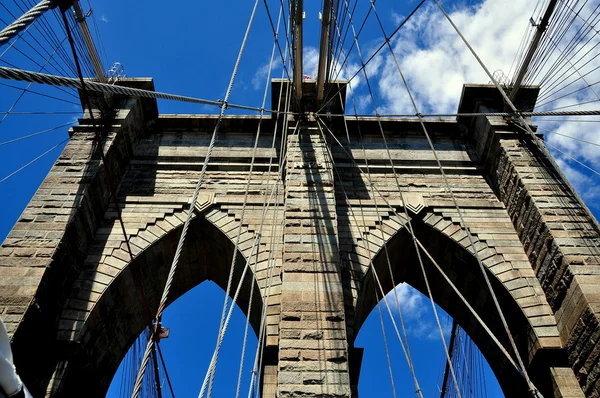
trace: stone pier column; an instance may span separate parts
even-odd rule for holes
[[[287,142],[286,192],[281,311],[277,397],[313,396],[324,397],[350,397],[347,337],[338,243],[337,222],[333,170],[324,141],[315,122],[308,122],[300,126],[299,134],[289,131]]]

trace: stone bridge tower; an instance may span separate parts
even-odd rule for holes
[[[257,288],[253,308],[267,311],[267,322],[262,383],[263,397],[356,397],[363,350],[353,344],[359,329],[384,292],[403,281],[426,293],[407,222],[431,256],[423,258],[434,298],[472,337],[493,369],[507,397],[529,397],[528,387],[514,364],[516,360],[465,232],[469,228],[531,380],[545,397],[598,397],[600,393],[600,264],[598,223],[535,145],[503,118],[486,116],[425,122],[465,221],[463,226],[420,126],[414,119],[329,116],[321,124],[312,117],[273,117],[262,122],[260,137],[248,197],[245,188],[259,117],[225,116],[198,203],[189,203],[217,117],[210,115],[159,115],[154,100],[123,98],[115,119],[104,135],[105,164],[94,153],[94,127],[87,118],[71,131],[72,138],[0,249],[0,312],[11,333],[18,371],[36,396],[103,396],[124,354],[146,325],[137,279],[152,311],[156,309],[187,210],[195,212],[170,301],[207,279],[226,287],[232,255],[239,256],[233,284],[240,282],[242,266],[249,260],[253,271],[245,276],[238,305],[247,313],[250,286]],[[466,85],[461,96],[461,113],[502,109],[501,100],[492,87]],[[107,171],[118,188],[117,199],[134,258],[130,260],[105,178]],[[153,90],[151,79],[129,79],[120,83]],[[522,89],[521,101],[535,101],[536,88]],[[259,331],[260,310],[249,314],[255,331]],[[341,99],[330,110],[332,115],[344,113]],[[274,80],[272,93],[278,93],[287,82]],[[448,279],[444,279],[431,260],[435,260]],[[254,259],[249,258],[260,232]],[[394,165],[385,152],[384,136]],[[305,93],[316,83],[307,80]]]

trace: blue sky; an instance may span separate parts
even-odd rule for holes
[[[101,34],[104,66],[120,61],[130,77],[154,77],[156,90],[209,99],[223,99],[252,5],[250,1],[218,2],[177,2],[172,8],[160,1],[122,1],[92,0],[93,16]],[[422,112],[455,112],[463,82],[485,83],[489,81],[438,11],[429,1],[392,43]],[[167,309],[164,323],[171,328],[171,337],[161,344],[178,397],[197,395],[215,343],[223,293],[216,285],[206,282],[192,290]],[[503,1],[445,1],[453,17],[490,69],[510,74],[513,59],[534,8],[534,2],[519,0],[507,7]],[[443,352],[427,299],[410,288],[402,287],[401,292],[410,308],[408,315],[409,338],[419,380],[427,397],[439,395],[438,387],[443,369]],[[33,85],[29,89],[57,97],[62,101],[28,93],[14,107],[13,112],[50,111],[67,113],[48,115],[16,114],[0,115],[0,142],[76,121],[80,109],[77,98],[56,89]],[[264,8],[261,1],[230,102],[260,106],[273,39]],[[0,239],[6,236],[61,151],[59,147],[0,185]],[[355,345],[365,348],[360,387],[361,397],[392,396],[378,314],[375,309],[361,330]],[[367,69],[374,88],[379,114],[413,113],[387,52],[382,52]],[[34,158],[68,138],[66,126],[25,140],[0,146],[0,180]],[[237,309],[223,348],[216,379],[215,396],[231,396],[235,385],[245,318]],[[593,211],[598,215],[598,177],[555,150],[557,160]],[[319,35],[318,13],[322,2],[305,2],[305,58],[304,73],[315,76]],[[414,390],[391,325],[384,311],[385,327],[391,352],[397,394],[410,396]],[[593,167],[600,166],[596,148],[551,133],[547,139],[558,148]],[[416,1],[379,0],[376,6],[388,33],[417,5]],[[2,66],[13,64],[23,68],[38,71],[45,60],[23,42],[15,46],[28,55],[29,59],[13,49],[0,48]],[[600,144],[595,123],[540,122],[541,126]],[[372,17],[360,38],[361,49],[367,58],[382,41],[382,33]],[[159,100],[160,113],[217,113],[217,108]],[[354,98],[360,114],[374,114],[363,75],[353,81]],[[6,112],[21,93],[17,89],[0,85],[0,112]],[[585,91],[547,105],[545,109],[593,99],[595,93]],[[342,77],[354,74],[361,62],[354,49],[349,58],[348,70],[341,70]],[[502,396],[492,375],[487,371],[488,397]],[[0,16],[4,22],[14,19],[7,12],[17,12],[17,2],[0,9]],[[355,24],[361,23],[369,2],[361,2],[355,14]],[[108,395],[118,397],[119,372]],[[256,349],[256,336],[250,335],[248,359]],[[269,2],[273,19],[277,17],[279,1]],[[275,77],[281,76],[281,62],[272,72]],[[442,320],[447,332],[451,321],[444,314]],[[26,87],[23,83],[0,81],[18,87]],[[62,74],[48,65],[47,72]],[[33,27],[30,32],[44,43]],[[91,7],[84,1],[82,6],[86,12]],[[47,19],[51,26],[57,25],[53,19]],[[247,381],[249,373],[248,365],[244,372]],[[35,46],[33,37],[24,35]],[[352,43],[349,37],[344,48]]]

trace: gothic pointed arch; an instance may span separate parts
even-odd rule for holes
[[[471,247],[465,230],[449,216],[450,210],[444,212],[430,212],[422,217],[414,217],[411,221],[415,235],[460,293],[458,295],[428,257],[421,250],[421,256],[434,301],[460,324],[477,345],[494,372],[505,395],[512,397],[530,397],[529,389],[518,369],[516,356],[512,353],[512,363],[469,309],[464,300],[472,307],[508,354],[513,352],[508,337]],[[566,366],[566,356],[556,326],[556,322],[539,286],[530,269],[519,267],[516,257],[518,250],[510,250],[506,253],[493,242],[488,242],[475,232],[474,237],[476,250],[483,261],[495,295],[499,302],[520,354],[534,383],[543,394],[552,395],[551,371]],[[426,285],[411,235],[405,225],[386,240],[387,249],[380,245],[372,263],[381,284],[380,288],[371,268],[365,273],[357,299],[354,326],[356,334],[381,297],[381,288],[386,294],[393,289],[392,276],[395,284],[408,283],[428,297]],[[391,294],[389,300],[395,300]]]
[[[122,252],[123,242],[117,239],[118,248],[109,249],[112,245],[108,235],[99,234],[92,246],[92,253],[97,252],[93,249],[103,248],[103,255],[90,254],[62,313],[59,329],[59,337],[64,343],[78,348],[62,361],[55,373],[49,389],[55,394],[70,396],[80,391],[91,391],[96,396],[104,396],[116,370],[129,348],[147,325],[147,313],[154,314],[158,305],[181,232],[185,212],[178,211],[164,217],[161,223],[156,221],[139,230],[130,237],[135,253],[134,261],[126,261],[128,254]],[[195,217],[190,226],[169,299],[169,304],[200,283],[209,280],[226,290],[229,272],[234,252],[234,243],[227,234],[217,227],[212,221],[222,217],[223,213],[217,208]],[[258,331],[262,306],[262,298],[252,269],[242,278],[242,274],[252,248],[245,241],[237,249],[233,281],[233,289],[241,282],[241,289],[237,304],[247,316],[251,284],[255,284],[250,322],[254,330]],[[207,303],[197,303],[200,308]]]

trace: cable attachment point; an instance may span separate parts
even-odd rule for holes
[[[160,322],[159,323],[155,323],[154,330],[152,334],[152,339],[156,342],[160,341],[162,339],[168,338],[170,334],[170,328],[164,328]]]
[[[221,107],[225,110],[229,109],[228,101],[219,99],[219,100],[215,101],[220,104],[221,104]]]

